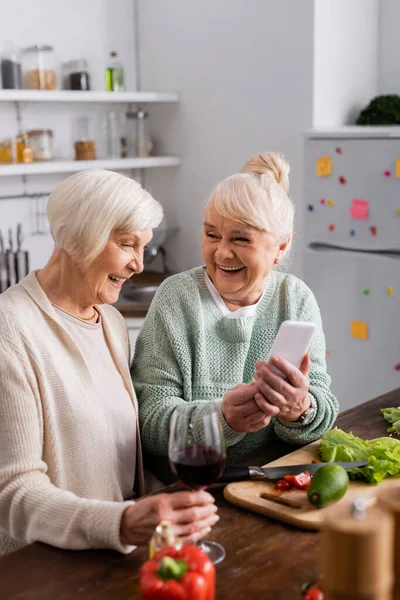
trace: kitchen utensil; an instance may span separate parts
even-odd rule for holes
[[[9,287],[17,283],[16,274],[15,264],[15,260],[12,231],[10,227],[8,230],[8,235],[9,247],[6,253],[7,272],[8,286]]]
[[[8,286],[7,270],[7,266],[6,255],[4,249],[4,243],[2,233],[0,230],[0,293],[5,291]]]
[[[280,479],[288,475],[296,475],[306,471],[311,474],[313,474],[324,465],[331,464],[341,465],[346,470],[354,468],[364,467],[369,463],[366,461],[353,461],[351,462],[346,462],[324,463],[323,462],[306,464],[298,464],[273,467],[259,467],[255,466],[243,467],[227,467],[222,474],[218,482],[225,482],[249,480],[253,477],[257,477],[261,476],[273,481]]]
[[[22,227],[21,223],[17,223],[17,232],[16,236],[17,240],[17,249],[15,255],[16,274],[16,278],[17,282],[21,281],[29,272],[29,256],[27,251],[22,250],[23,235],[22,231]]]
[[[361,513],[355,504],[351,506],[341,505],[332,507],[326,516],[323,527],[322,540],[320,551],[324,596],[330,600],[388,600],[392,598],[397,599],[398,595],[392,595],[394,577],[393,568],[395,550],[394,539],[394,518],[389,513],[377,506],[372,506]]]
[[[305,491],[293,488],[283,492],[276,489],[274,483],[264,478],[230,483],[224,489],[224,497],[231,503],[246,509],[307,530],[318,530],[322,527],[325,516],[332,506],[329,506],[319,509],[310,504]],[[400,485],[400,479],[398,475],[384,480],[379,486],[369,484],[358,480],[350,481],[346,494],[336,505],[347,504],[351,505],[352,501],[359,497],[366,499],[376,498],[377,490]],[[264,466],[268,468],[273,467],[284,467],[303,464],[307,464],[319,459],[319,447],[320,441],[318,440]]]

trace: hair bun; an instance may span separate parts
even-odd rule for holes
[[[286,193],[289,191],[289,173],[290,169],[289,165],[284,157],[282,153],[268,152],[264,152],[252,156],[245,165],[242,170],[243,173],[250,173],[261,176],[266,175],[273,178],[276,182],[282,186]]]

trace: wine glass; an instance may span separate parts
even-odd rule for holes
[[[196,411],[190,403],[185,402],[177,407],[172,416],[169,441],[169,459],[172,470],[180,482],[186,487],[192,490],[201,490],[205,489],[217,480],[221,475],[225,467],[226,459],[225,441],[220,420],[219,412],[215,404],[211,403]],[[225,556],[225,550],[222,545],[215,542],[201,540],[196,544],[208,555],[215,565],[222,561]]]

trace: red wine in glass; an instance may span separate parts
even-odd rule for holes
[[[216,481],[221,475],[224,469],[226,460],[225,442],[218,409],[216,405],[211,402],[206,404],[202,407],[195,407],[189,402],[184,402],[176,408],[172,416],[169,443],[169,459],[171,468],[181,483],[186,487],[192,490],[201,490],[206,488]],[[209,557],[216,564],[223,560],[225,553],[224,547],[215,542],[202,540],[196,543]]]
[[[190,489],[198,490],[206,488],[216,481],[221,475],[225,467],[226,459],[224,455],[213,448],[202,446],[193,445],[179,450],[175,453],[171,462],[171,466],[173,471],[181,483]]]

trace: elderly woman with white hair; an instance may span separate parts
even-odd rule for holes
[[[49,197],[47,212],[56,247],[44,269],[33,272],[0,296],[0,555],[29,543],[39,541],[67,549],[109,548],[125,553],[148,542],[157,524],[164,518],[174,523],[176,534],[184,540],[194,541],[206,534],[218,519],[213,498],[207,492],[163,494],[137,500],[145,489],[136,400],[129,373],[129,343],[123,317],[111,304],[117,301],[124,280],[143,270],[143,250],[162,218],[162,207],[136,181],[119,174],[100,169],[75,174],[57,186]]]
[[[274,269],[288,252],[293,233],[293,205],[287,194],[289,167],[282,155],[267,152],[251,157],[241,173],[229,177],[216,186],[206,205],[202,241],[202,252],[205,265],[171,277],[163,282],[154,299],[137,342],[131,373],[139,404],[139,418],[146,459],[161,480],[170,481],[170,473],[166,459],[170,420],[175,408],[185,402],[192,403],[195,417],[200,417],[209,402],[216,402],[220,409],[229,457],[243,454],[272,441],[274,435],[289,443],[304,444],[317,439],[334,423],[339,405],[330,390],[330,378],[326,371],[324,336],[318,306],[310,288],[293,275]],[[314,322],[316,328],[309,354],[305,355],[300,368],[296,368],[283,359],[274,356],[271,361],[287,378],[277,376],[265,362],[281,323],[286,320]]]

